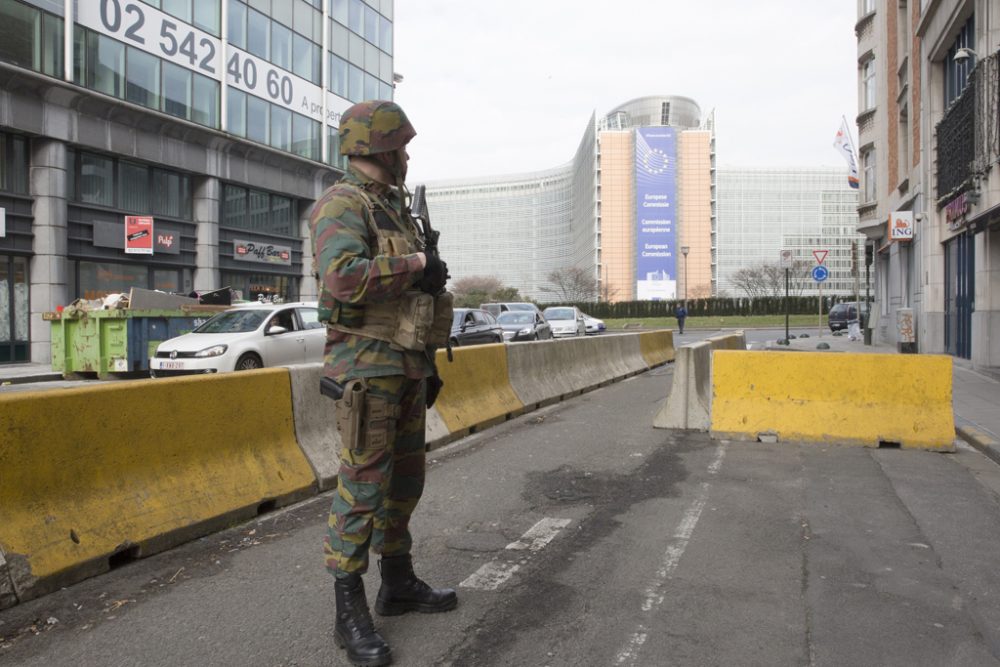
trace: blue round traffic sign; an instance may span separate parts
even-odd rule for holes
[[[812,278],[817,282],[821,282],[825,281],[829,277],[829,271],[825,266],[819,265],[812,268]]]

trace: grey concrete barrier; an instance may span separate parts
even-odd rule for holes
[[[323,363],[313,363],[292,366],[288,368],[290,375],[293,412],[296,438],[300,446],[315,474],[319,490],[324,491],[335,487],[339,464],[340,437],[336,427],[333,401],[319,392],[319,384],[323,371]]]
[[[511,386],[526,408],[539,407],[645,370],[647,366],[640,350],[638,337],[623,335],[543,341],[507,345],[507,360]]]
[[[719,349],[746,350],[745,332],[739,331],[729,334],[723,334],[711,337],[703,341],[684,345],[676,349],[675,368],[670,393],[663,407],[654,420],[654,428],[672,428],[708,431],[711,425],[711,364],[713,351]]]
[[[2,549],[0,549],[0,609],[4,609],[17,604],[17,600],[16,591],[10,575],[9,569],[5,555]]]

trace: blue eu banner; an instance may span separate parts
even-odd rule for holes
[[[676,129],[668,127],[638,128],[635,134],[635,177],[637,226],[636,241],[636,299],[641,300],[676,299],[676,209]]]

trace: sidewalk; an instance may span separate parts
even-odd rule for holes
[[[954,358],[953,363],[953,405],[956,430],[961,438],[1000,464],[1000,381],[973,370],[970,361]],[[793,338],[787,347],[770,340],[764,347],[769,350],[786,351],[817,351],[817,345],[821,343],[829,345],[827,352],[877,353],[898,354],[895,346],[887,344],[864,345],[862,341],[850,341],[846,335],[834,336],[828,333],[819,338],[815,331],[810,331],[807,338]],[[3,385],[61,380],[61,373],[52,371],[49,364],[27,364],[0,365],[0,393]],[[794,327],[790,333],[797,335]]]
[[[1000,464],[1000,381],[972,369],[971,361],[953,357],[953,407],[956,430],[959,437]],[[845,335],[837,336],[827,333],[820,337],[814,332],[808,332],[810,337],[791,339],[789,346],[777,345],[775,341],[769,341],[765,347],[770,350],[817,351],[818,343],[824,343],[830,346],[829,352],[876,353],[897,354],[898,350],[894,345],[879,343],[867,346],[860,340],[852,341]],[[789,333],[796,335],[794,327]]]

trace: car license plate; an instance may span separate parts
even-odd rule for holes
[[[163,361],[160,365],[161,369],[166,370],[182,370],[184,367],[184,363],[180,361]]]

